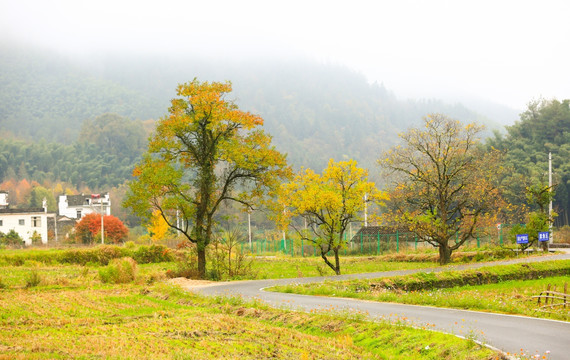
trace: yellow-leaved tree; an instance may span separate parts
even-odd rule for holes
[[[124,205],[132,209],[134,213],[147,220],[151,218],[153,211],[158,211],[167,224],[191,242],[196,244],[199,276],[204,278],[206,274],[206,248],[212,242],[217,213],[223,203],[231,201],[238,202],[250,209],[261,200],[265,193],[277,187],[291,173],[284,156],[271,145],[271,137],[262,130],[263,120],[260,116],[239,110],[234,102],[224,97],[232,90],[231,83],[203,82],[195,80],[178,86],[176,98],[172,100],[168,115],[160,120],[149,142],[148,150],[133,172],[135,179],[129,183],[129,189]]]
[[[161,214],[159,210],[154,210],[152,214],[152,218],[150,220],[149,224],[147,225],[147,229],[152,240],[156,242],[164,239],[170,227],[164,219]]]
[[[278,225],[283,228],[290,226],[305,240],[314,243],[320,255],[324,261],[337,275],[341,274],[339,251],[347,246],[344,234],[351,221],[359,221],[365,205],[365,193],[367,201],[380,202],[387,199],[386,195],[378,190],[373,182],[368,181],[368,170],[357,167],[357,162],[353,160],[336,162],[331,159],[321,176],[310,169],[301,170],[292,181],[281,186],[278,202],[273,205]],[[333,261],[329,260],[328,255],[331,251],[334,257]]]

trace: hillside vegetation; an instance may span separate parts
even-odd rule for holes
[[[548,153],[552,153],[552,161],[553,183],[555,193],[554,202],[554,210],[559,214],[555,220],[556,225],[569,225],[570,199],[570,138],[570,100],[541,100],[531,101],[526,111],[521,114],[520,121],[511,126],[507,127],[507,134],[503,136],[497,133],[494,138],[489,138],[486,145],[502,150],[505,154],[505,165],[511,169],[502,180],[502,184],[507,189],[506,193],[512,203],[525,203],[526,193],[525,189],[531,186],[548,186]]]
[[[357,159],[359,166],[370,169],[370,179],[382,184],[376,162],[381,153],[398,141],[398,133],[417,125],[426,114],[436,112],[467,122],[479,122],[487,125],[487,136],[495,129],[497,135],[486,143],[505,152],[506,165],[514,170],[502,181],[508,189],[511,203],[525,203],[523,187],[545,181],[548,150],[553,153],[556,190],[555,207],[558,211],[557,224],[568,224],[569,184],[567,160],[570,111],[567,100],[532,102],[516,124],[504,130],[496,124],[505,122],[504,115],[489,119],[459,104],[449,104],[436,100],[401,100],[382,84],[369,84],[364,76],[342,66],[320,64],[308,61],[216,61],[185,58],[136,57],[114,56],[87,59],[76,59],[41,50],[3,44],[0,53],[0,183],[26,181],[30,184],[38,183],[49,189],[57,182],[74,192],[105,191],[120,187],[131,178],[132,170],[144,150],[155,120],[166,114],[177,84],[196,78],[202,81],[231,81],[233,85],[232,97],[240,109],[261,115],[277,149],[287,154],[288,161],[294,168],[307,167],[321,172],[329,160]]]
[[[177,84],[191,80],[196,77],[203,81],[232,81],[235,89],[232,93],[241,109],[261,115],[264,119],[266,131],[274,136],[274,142],[279,150],[288,153],[289,160],[293,165],[322,169],[330,158],[341,159],[353,158],[366,167],[372,167],[379,152],[397,141],[397,133],[417,122],[428,112],[443,112],[465,121],[492,122],[460,105],[448,105],[436,100],[414,101],[401,101],[381,84],[369,84],[363,76],[341,66],[325,65],[309,62],[257,62],[249,63],[202,61],[195,59],[166,60],[116,57],[79,61],[43,51],[3,45],[0,57],[0,130],[3,138],[14,137],[22,139],[72,144],[78,141],[83,122],[106,113],[113,113],[134,121],[156,119],[166,114]]]

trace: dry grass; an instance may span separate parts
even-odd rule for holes
[[[101,284],[98,275],[98,268],[76,266],[54,267],[36,266],[32,267],[42,275],[42,283],[29,289],[24,286],[25,275],[33,268],[19,267],[0,268],[0,274],[8,285],[0,293],[0,359],[266,359],[380,359],[384,358],[469,359],[491,358],[497,355],[471,342],[442,334],[383,323],[371,323],[354,314],[346,315],[328,311],[323,314],[310,314],[272,309],[260,304],[248,304],[237,298],[202,298],[161,282],[147,285],[148,269],[141,265],[139,278],[130,284]],[[426,344],[432,344],[429,351],[422,350]]]

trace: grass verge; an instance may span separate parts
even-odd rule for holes
[[[289,359],[374,359],[397,358],[432,359],[495,359],[501,356],[469,340],[463,340],[453,336],[384,322],[374,323],[365,320],[363,314],[346,314],[331,312],[312,314],[274,309],[258,303],[246,303],[238,298],[203,298],[157,281],[149,286],[146,281],[157,265],[141,265],[137,280],[133,283],[117,285],[100,283],[97,268],[75,265],[43,267],[36,265],[32,267],[21,266],[0,269],[7,286],[0,290],[0,359],[89,359],[100,358],[123,359],[253,359],[266,358]],[[26,276],[32,270],[39,274],[41,281],[34,287],[24,287]]]
[[[558,307],[548,312],[538,311],[537,300],[530,298],[546,289],[548,283],[560,289],[569,281],[570,269],[570,260],[488,267],[476,270],[454,271],[445,271],[434,273],[419,273],[410,275],[373,279],[338,281],[329,281],[318,284],[286,285],[272,288],[273,291],[314,295],[344,297],[386,302],[392,302],[504,313],[556,319],[570,321],[570,307]]]

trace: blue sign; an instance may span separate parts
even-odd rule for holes
[[[546,242],[550,240],[550,233],[548,232],[539,232],[538,234],[538,238],[539,242]]]
[[[517,234],[516,237],[516,243],[519,244],[527,244],[529,242],[529,238],[528,234]]]

